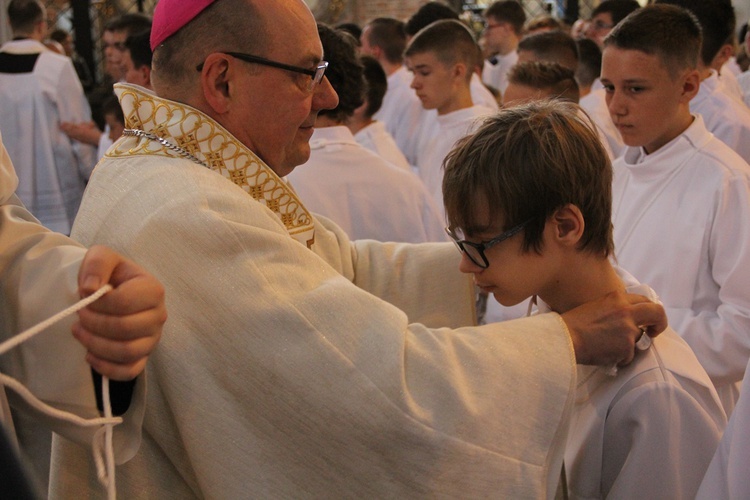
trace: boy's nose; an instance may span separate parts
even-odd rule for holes
[[[461,260],[459,264],[459,270],[464,273],[469,274],[473,274],[481,272],[482,268],[478,266],[463,252],[461,252]]]
[[[625,111],[625,107],[622,99],[618,91],[615,90],[607,95],[606,100],[607,105],[610,115],[622,115]]]

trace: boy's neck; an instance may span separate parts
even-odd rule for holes
[[[681,115],[680,119],[675,121],[670,134],[660,143],[644,145],[643,149],[648,156],[661,149],[683,133],[688,129],[695,119],[686,105]]]
[[[470,108],[474,105],[471,96],[469,84],[467,83],[466,87],[462,88],[451,97],[444,105],[439,107],[437,110],[439,116],[445,115],[449,113],[463,109]]]
[[[711,76],[712,74],[712,68],[708,66],[707,66],[701,61],[700,60],[697,66],[697,69],[699,73],[701,82],[705,80]]]
[[[551,285],[550,289],[539,294],[539,298],[545,302],[553,311],[562,314],[585,303],[602,297],[611,292],[624,289],[624,285],[611,264],[609,258],[603,257],[586,252],[577,251],[576,256],[571,262],[567,262],[565,267]]]
[[[315,124],[315,128],[324,128],[329,127],[338,126],[342,125],[342,122],[329,116],[325,115],[318,115]]]
[[[498,48],[498,55],[502,56],[506,56],[511,53],[516,52],[519,44],[520,39],[515,37],[508,37]]]
[[[349,128],[353,135],[370,125],[376,121],[371,117],[367,117],[355,114],[345,121],[345,125]]]
[[[393,63],[388,61],[384,58],[381,58],[377,61],[380,62],[383,69],[387,76],[390,76],[397,71],[403,67],[403,63],[401,62]]]

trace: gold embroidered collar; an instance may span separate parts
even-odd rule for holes
[[[291,236],[310,248],[314,242],[314,221],[310,214],[286,182],[252,152],[215,121],[196,109],[184,104],[162,98],[138,86],[126,84],[115,84],[115,91],[123,108],[126,129],[140,130],[148,134],[124,136],[107,152],[106,156],[113,157],[140,155],[155,155],[176,158],[184,158],[180,151],[188,152],[203,165],[231,181],[274,212],[284,225]],[[163,140],[152,140],[146,136],[152,134]],[[173,147],[166,146],[163,141],[168,141]]]

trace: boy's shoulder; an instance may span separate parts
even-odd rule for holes
[[[496,112],[497,111],[480,104],[476,104],[469,107],[456,110],[437,117],[438,122],[442,128],[466,125],[472,125],[479,120]]]
[[[667,166],[681,169],[685,171],[692,169],[699,169],[703,181],[707,186],[712,185],[710,179],[721,180],[727,177],[740,176],[750,182],[750,165],[735,151],[711,132],[707,127],[701,114],[694,114],[695,120],[683,133],[659,150],[647,156],[645,160],[639,159],[642,155],[640,148],[628,147],[623,155],[616,159],[613,163],[616,172],[615,182],[625,168],[639,163],[656,165],[666,173],[672,171]]]
[[[713,384],[689,345],[669,326],[664,332],[654,339],[649,349],[637,352],[634,361],[629,365],[619,369],[616,378],[602,372],[592,377],[590,382],[579,384],[579,397],[587,392],[594,394],[593,389],[600,393],[599,401],[607,404],[610,408],[633,391],[662,391],[671,392],[672,388],[696,395],[701,395],[707,406],[720,406]],[[616,264],[615,270],[625,286],[628,293],[640,294],[655,302],[660,302],[658,295],[647,285],[639,283],[636,278]]]
[[[712,131],[735,128],[740,129],[750,134],[750,109],[727,92],[717,75],[713,75],[701,82],[700,90],[690,104],[691,112],[702,114],[707,128]]]
[[[614,377],[601,370],[592,374],[586,379],[582,378],[579,366],[579,385],[577,391],[577,400],[599,407],[614,408],[621,404],[632,405],[636,399],[647,403],[663,396],[672,398],[676,391],[701,402],[704,409],[718,416],[722,413],[720,401],[711,380],[687,343],[673,329],[669,328],[654,340],[652,345],[648,350],[637,353],[633,362],[626,367],[620,368]]]

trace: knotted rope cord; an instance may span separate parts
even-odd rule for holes
[[[84,419],[76,415],[51,407],[34,396],[28,389],[15,379],[2,375],[2,384],[11,388],[19,395],[33,406],[58,419],[84,427],[97,426],[104,426],[95,433],[92,446],[99,481],[107,488],[108,499],[112,500],[116,499],[115,478],[115,469],[113,443],[113,426],[122,422],[122,417],[113,418],[110,397],[108,377],[102,376],[102,393],[105,418]],[[113,289],[111,285],[106,284],[92,294],[51,317],[0,344],[0,355],[5,353],[32,338],[54,324],[88,306]],[[105,451],[102,459],[102,447]],[[102,443],[102,431],[104,431],[103,441]]]

